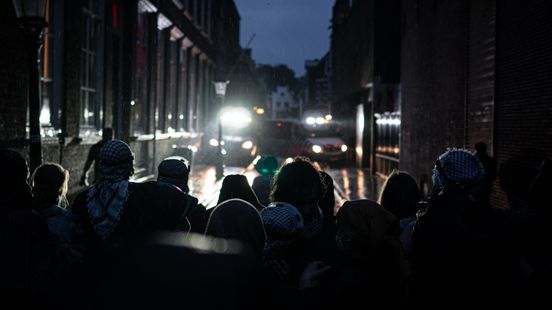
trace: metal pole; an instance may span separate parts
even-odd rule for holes
[[[33,172],[36,168],[42,164],[41,134],[40,131],[40,103],[39,90],[38,57],[38,51],[42,43],[41,38],[43,28],[47,25],[43,18],[31,18],[25,17],[19,19],[19,24],[25,35],[26,39],[26,44],[28,56],[28,98],[30,133],[30,146],[29,155],[31,172]]]
[[[223,178],[224,174],[224,158],[222,152],[222,127],[221,114],[222,108],[224,104],[224,97],[226,96],[221,96],[220,99],[219,113],[217,119],[218,117],[218,133],[217,142],[218,140],[217,154],[216,159],[217,157],[216,174],[216,179],[219,180]]]

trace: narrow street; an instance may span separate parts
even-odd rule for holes
[[[341,206],[346,200],[369,199],[376,200],[384,180],[370,174],[370,171],[353,167],[346,167],[344,168],[329,168],[324,170],[333,178],[334,182],[336,202],[336,206]],[[192,168],[189,181],[190,191],[191,195],[197,198],[204,205],[208,208],[216,206],[220,189],[222,182],[216,180],[215,173],[215,167],[211,165],[197,165]],[[244,174],[251,185],[258,172],[250,165],[249,167],[227,166],[224,171],[225,175],[236,174]]]

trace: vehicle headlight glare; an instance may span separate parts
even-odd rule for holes
[[[250,149],[254,146],[253,145],[252,141],[246,141],[242,143],[241,147],[244,149]]]
[[[317,154],[322,152],[322,147],[318,145],[314,145],[312,146],[312,150],[314,153],[318,153]]]
[[[222,125],[226,127],[243,128],[247,127],[251,123],[252,119],[250,111],[248,109],[241,107],[228,107],[221,110],[220,118]]]

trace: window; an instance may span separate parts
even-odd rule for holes
[[[81,126],[91,129],[100,129],[102,126],[103,109],[98,90],[99,84],[99,57],[98,53],[101,40],[101,18],[100,14],[102,1],[88,0],[84,0],[82,10],[83,15],[82,22],[81,57],[80,66],[81,66],[80,85],[80,118]]]
[[[63,42],[58,42],[54,35],[57,24],[57,20],[53,18],[55,15],[55,8],[51,1],[46,1],[46,20],[50,26],[44,29],[44,36],[43,47],[40,51],[40,89],[41,103],[40,120],[42,135],[48,137],[53,137],[60,128],[60,112],[61,107],[59,102],[54,95],[54,72],[59,73],[55,68],[57,56],[54,52],[59,53],[59,45]],[[59,84],[62,80],[57,78],[55,83]],[[60,85],[56,85],[58,89]]]
[[[150,33],[157,28],[152,29],[152,20],[154,15],[144,11],[137,14],[136,33],[136,52],[135,69],[136,79],[135,77],[136,87],[135,99],[131,104],[131,108],[134,118],[134,135],[146,134],[151,131],[150,109],[149,96],[151,92],[148,73],[150,64],[153,60],[152,58],[154,51],[151,49],[150,44],[152,39]]]

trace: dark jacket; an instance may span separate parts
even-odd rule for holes
[[[189,229],[185,217],[190,200],[190,196],[184,194],[173,186],[162,184],[155,182],[148,182],[144,183],[129,183],[129,193],[119,222],[109,237],[105,240],[101,240],[96,234],[88,216],[87,199],[89,190],[86,190],[77,196],[73,205],[72,209],[84,231],[88,250],[93,252],[101,248],[107,248],[119,245],[127,240],[132,240],[132,236],[139,233],[149,231]]]

